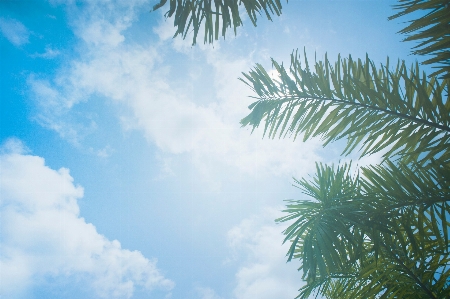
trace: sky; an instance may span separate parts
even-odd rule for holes
[[[155,0],[116,0],[78,1],[2,0],[0,7],[0,298],[159,298],[188,299],[253,299],[294,298],[303,284],[298,260],[286,264],[287,245],[282,245],[285,224],[275,224],[274,219],[281,216],[285,199],[307,199],[292,184],[294,179],[314,174],[315,162],[336,163],[359,157],[341,157],[342,144],[338,143],[323,148],[320,140],[262,139],[262,131],[240,127],[239,121],[248,114],[253,92],[237,79],[259,62],[271,70],[270,58],[288,63],[290,53],[296,49],[305,50],[310,59],[323,59],[326,52],[331,61],[339,55],[365,59],[366,52],[376,64],[403,59],[409,64],[421,59],[410,55],[412,43],[405,43],[397,32],[404,27],[404,19],[388,21],[395,0],[292,0],[283,4],[283,13],[271,22],[260,17],[256,29],[245,16],[244,26],[211,45],[191,45],[191,39],[172,38],[175,31],[172,19],[165,20],[163,13],[168,9],[150,12]],[[381,157],[376,155],[360,159],[359,166],[377,162]]]

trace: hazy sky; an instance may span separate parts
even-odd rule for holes
[[[0,2],[0,97],[0,195],[1,223],[0,246],[0,296],[6,298],[127,298],[222,299],[259,299],[294,298],[302,284],[297,262],[285,263],[286,246],[281,246],[283,225],[275,225],[274,219],[280,216],[284,199],[304,197],[291,184],[293,178],[315,173],[315,161],[338,163],[341,145],[322,148],[320,140],[302,141],[262,139],[262,132],[240,127],[239,120],[247,115],[252,93],[238,78],[259,62],[270,69],[270,57],[288,63],[291,51],[305,48],[310,59],[322,59],[326,51],[332,61],[338,55],[365,58],[366,53],[379,65],[390,55],[391,62],[405,58],[410,64],[417,58],[409,55],[412,44],[400,42],[403,37],[395,33],[403,27],[405,19],[388,21],[394,1],[373,0],[283,1],[283,15],[270,22],[262,18],[255,29],[246,17],[235,38],[232,34],[212,45],[191,45],[191,40],[173,39],[173,20],[164,21],[163,10],[149,13],[156,1],[134,0],[63,1],[5,0]],[[379,157],[368,157],[362,164],[378,161]]]

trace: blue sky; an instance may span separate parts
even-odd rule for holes
[[[119,1],[30,1],[0,1],[0,108],[1,178],[0,293],[4,298],[166,298],[201,299],[294,298],[302,284],[297,262],[285,264],[286,246],[281,246],[283,226],[273,223],[283,206],[283,199],[303,197],[292,185],[292,176],[301,177],[314,173],[314,162],[338,162],[341,148],[338,143],[323,149],[319,140],[301,141],[262,139],[262,132],[241,128],[238,121],[248,113],[251,91],[237,78],[258,62],[270,68],[270,57],[288,62],[291,51],[305,48],[310,57],[323,58],[326,51],[331,61],[339,54],[363,59],[366,54],[377,63],[384,63],[388,54],[391,60],[404,59],[409,63],[415,62],[416,57],[409,55],[412,44],[400,42],[403,37],[397,33],[404,25],[403,20],[387,21],[395,1],[366,0],[306,1],[292,0],[284,7],[282,16],[270,22],[262,18],[255,29],[246,17],[236,37],[230,35],[212,45],[192,45],[190,40],[173,39],[173,20],[164,20],[163,11],[148,13],[156,1],[137,0]],[[362,159],[359,164],[377,163],[379,155]]]

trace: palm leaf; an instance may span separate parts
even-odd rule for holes
[[[425,162],[437,157],[446,164],[450,162],[450,97],[443,98],[443,91],[448,91],[450,79],[439,80],[434,77],[428,80],[425,74],[421,74],[418,64],[408,70],[403,61],[398,63],[394,70],[389,70],[389,62],[379,68],[367,57],[364,61],[360,60],[354,61],[350,55],[347,59],[338,58],[334,66],[325,55],[325,61],[315,61],[314,72],[309,69],[306,54],[304,60],[306,67],[302,67],[299,54],[296,52],[291,55],[291,65],[288,72],[283,65],[271,60],[279,75],[278,79],[272,79],[262,65],[257,64],[255,68],[248,73],[244,73],[241,80],[255,92],[257,101],[250,105],[251,113],[240,121],[243,127],[249,125],[254,129],[264,122],[264,135],[284,137],[288,134],[296,138],[301,132],[305,140],[319,135],[324,141],[324,145],[335,140],[346,138],[348,142],[343,154],[347,154],[359,147],[363,156],[383,150],[387,151],[385,157],[398,155],[411,161]]]
[[[308,283],[301,290],[299,298],[306,298],[315,292],[334,298],[440,298],[441,294],[449,294],[449,285],[445,283],[449,276],[441,277],[449,274],[449,260],[450,256],[447,230],[450,225],[449,219],[450,213],[450,172],[447,168],[431,167],[425,169],[417,165],[395,164],[388,160],[384,165],[362,168],[361,175],[351,176],[349,164],[336,167],[317,164],[317,175],[310,180],[295,180],[295,185],[306,195],[315,200],[290,200],[285,211],[287,215],[276,220],[280,222],[294,221],[285,231],[285,242],[292,241],[287,255],[289,260],[294,258],[302,260],[303,277]]]
[[[258,17],[263,13],[268,20],[272,20],[272,16],[277,15],[281,15],[282,6],[280,0],[184,0],[170,0],[169,9],[165,14],[165,18],[174,17],[174,26],[176,30],[174,37],[181,35],[184,40],[192,28],[193,34],[193,45],[196,44],[197,37],[202,23],[204,26],[204,43],[211,43],[219,38],[219,31],[221,35],[224,39],[228,28],[232,28],[236,35],[236,28],[242,25],[242,21],[239,9],[241,5],[243,5],[253,25],[256,26]],[[153,11],[157,10],[165,6],[168,0],[160,0],[160,2],[153,7]]]
[[[399,0],[397,5],[393,8],[401,11],[389,18],[390,20],[413,13],[419,12],[423,15],[419,18],[409,21],[410,24],[398,33],[410,35],[403,41],[422,41],[414,47],[413,54],[422,55],[432,55],[432,57],[424,61],[423,64],[433,64],[438,63],[439,65],[434,67],[439,69],[430,76],[435,76],[440,74],[444,74],[443,78],[450,78],[450,3],[446,0]]]

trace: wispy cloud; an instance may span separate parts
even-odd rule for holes
[[[261,142],[260,132],[251,137],[249,131],[240,129],[239,120],[248,113],[247,106],[253,101],[247,97],[249,91],[238,79],[241,71],[251,68],[251,54],[244,56],[234,56],[221,50],[217,43],[214,49],[205,45],[196,50],[204,57],[202,64],[196,64],[195,73],[185,74],[193,85],[202,72],[208,74],[213,90],[207,104],[196,99],[204,97],[199,91],[193,92],[184,76],[181,85],[176,85],[181,76],[175,70],[178,64],[163,60],[168,46],[184,54],[187,41],[183,41],[181,46],[168,40],[168,20],[155,29],[161,36],[160,42],[152,45],[147,42],[126,43],[125,29],[132,26],[135,15],[132,9],[125,9],[124,15],[113,12],[102,14],[94,14],[76,20],[75,30],[81,38],[86,55],[69,63],[69,67],[62,69],[52,82],[43,83],[37,78],[31,78],[30,82],[31,86],[43,86],[48,88],[34,88],[34,96],[44,109],[40,111],[47,127],[58,129],[61,136],[72,136],[74,126],[66,122],[73,106],[99,96],[124,107],[118,114],[120,120],[128,119],[126,129],[134,128],[142,131],[149,142],[156,145],[163,153],[175,155],[187,152],[192,156],[192,160],[207,177],[212,177],[205,160],[212,162],[215,169],[221,166],[229,166],[249,174],[303,175],[314,168],[313,161],[320,159],[316,153],[319,143],[314,141],[307,143],[293,142],[289,139],[275,142],[267,140]],[[58,97],[44,95],[49,89],[58,93]],[[46,105],[47,101],[57,105]],[[189,61],[189,54],[183,58]]]
[[[10,137],[4,141],[0,148],[0,154],[7,154],[11,153],[22,154],[27,154],[31,152],[29,148],[25,146],[21,140],[14,137]]]
[[[231,229],[228,233],[228,243],[234,254],[234,258],[239,260],[241,265],[236,274],[236,286],[234,290],[232,298],[239,299],[252,299],[293,298],[298,294],[298,290],[301,286],[300,275],[297,270],[298,266],[295,262],[286,263],[286,254],[289,244],[281,246],[283,239],[282,231],[286,228],[286,225],[276,225],[273,220],[279,217],[281,213],[276,209],[272,208],[266,208],[262,213],[243,220],[240,224]]]
[[[58,50],[54,49],[49,46],[46,46],[45,49],[46,50],[42,53],[36,53],[31,55],[31,57],[47,59],[52,59],[60,55],[62,53]]]
[[[129,28],[136,19],[137,12],[143,9],[144,4],[148,4],[148,0],[130,0],[128,1],[116,1],[112,2],[106,1],[88,1],[82,6],[78,6],[73,3],[67,4],[67,9],[74,33],[86,43],[86,45],[95,47],[104,46],[116,46],[124,41],[123,31]],[[55,0],[63,5],[68,3],[64,0]]]
[[[0,175],[2,228],[0,264],[1,270],[0,285],[1,295],[10,298],[22,298],[35,282],[44,280],[50,277],[57,280],[65,278],[78,277],[71,281],[81,281],[93,295],[104,298],[130,298],[137,287],[149,290],[160,288],[169,292],[175,284],[163,276],[156,265],[156,259],[149,260],[138,251],[122,249],[118,240],[111,241],[97,232],[94,225],[86,222],[80,215],[77,200],[83,197],[83,189],[79,186],[74,185],[68,169],[63,168],[56,170],[49,168],[41,157],[21,154],[20,142],[11,139],[3,148],[3,153],[0,157],[0,164],[2,168]]]
[[[4,37],[14,45],[18,47],[25,44],[29,43],[29,37],[30,33],[28,29],[19,21],[15,19],[9,18],[0,18],[0,30]]]
[[[198,296],[199,294],[199,299],[223,299],[223,298],[217,295],[213,289],[205,287],[197,287],[196,289]]]

